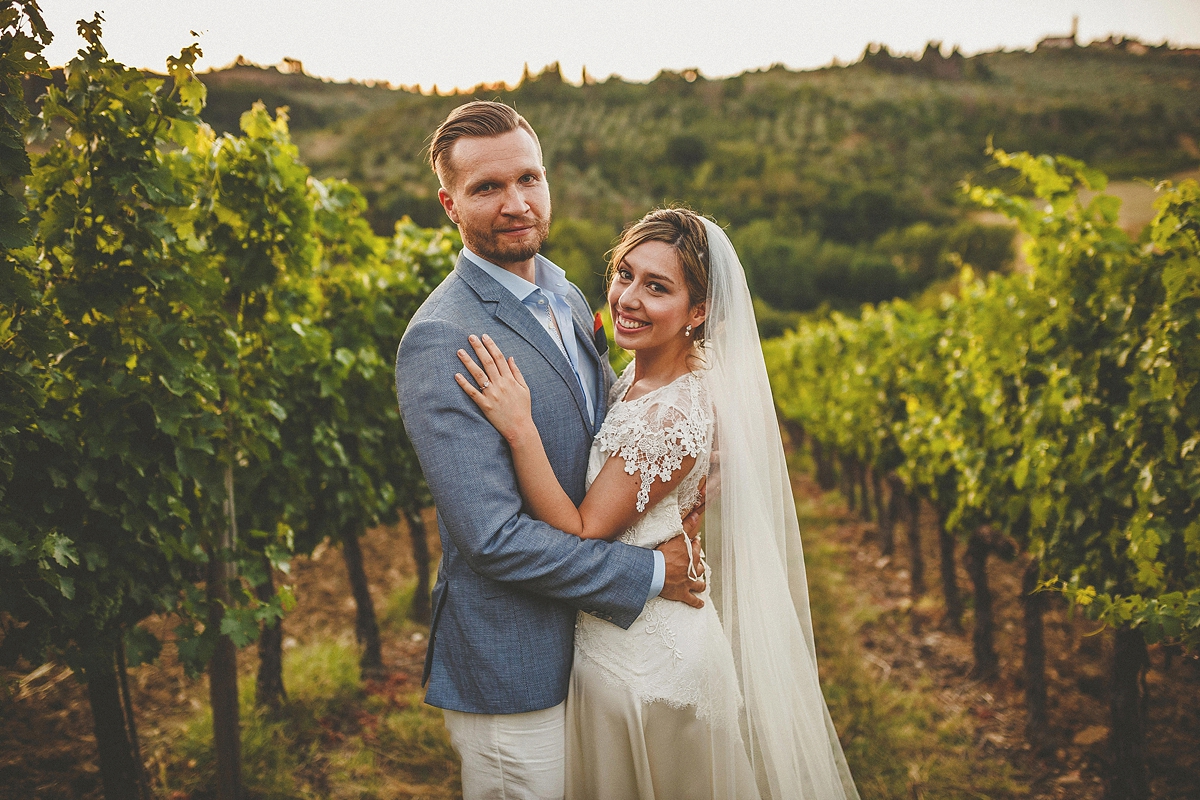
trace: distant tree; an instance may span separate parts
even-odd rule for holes
[[[606,255],[616,242],[617,230],[610,225],[579,219],[564,218],[553,221],[543,254],[566,271],[568,279],[581,288],[594,309],[604,304],[607,287],[605,277],[607,261]]]
[[[746,270],[750,287],[754,294],[775,308],[786,310],[810,310],[818,304],[815,280],[815,255],[820,246],[817,237],[812,235],[798,239],[778,234],[770,222],[757,220],[735,232],[734,241]]]
[[[666,151],[666,159],[670,164],[685,169],[690,170],[695,168],[705,161],[708,156],[708,146],[704,139],[692,134],[682,134],[673,137],[668,141]]]

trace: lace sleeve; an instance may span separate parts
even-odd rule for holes
[[[641,483],[636,502],[637,512],[644,512],[648,503],[650,488],[655,478],[665,482],[681,467],[685,458],[692,457],[706,462],[710,445],[712,422],[711,411],[704,400],[701,382],[696,375],[688,375],[679,381],[637,400],[619,404],[612,408],[597,437],[598,448],[607,455],[618,455],[624,462],[624,471],[630,475],[641,473]]]

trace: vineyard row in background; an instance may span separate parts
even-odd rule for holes
[[[418,464],[404,433],[392,388],[391,363],[408,318],[453,265],[458,234],[401,222],[388,238],[371,232],[362,195],[345,181],[316,181],[299,159],[282,113],[273,119],[260,103],[241,116],[241,134],[216,136],[199,118],[206,90],[194,74],[195,45],[168,61],[169,82],[110,60],[101,42],[101,16],[78,24],[87,46],[66,68],[63,84],[49,86],[33,119],[22,100],[22,79],[47,72],[40,51],[51,40],[34,0],[0,2],[0,161],[4,166],[0,208],[0,603],[0,656],[7,665],[62,660],[87,684],[106,798],[150,798],[127,678],[127,666],[156,659],[164,643],[138,624],[155,614],[180,620],[169,639],[189,675],[208,671],[219,797],[242,798],[237,649],[259,639],[258,704],[271,708],[284,700],[281,618],[295,602],[290,585],[275,583],[292,558],[328,541],[341,544],[354,595],[364,677],[382,668],[379,630],[357,540],[366,528],[406,517],[418,573],[413,614],[428,617],[429,557],[420,510],[430,504]],[[23,146],[27,128],[46,145],[32,160]]]
[[[995,152],[998,165],[1017,170],[1033,196],[1014,196],[995,189],[967,188],[971,200],[1014,218],[1028,237],[1025,256],[1033,271],[978,280],[966,269],[957,296],[945,295],[937,308],[923,308],[901,301],[863,309],[858,319],[835,314],[765,344],[776,401],[785,424],[810,443],[820,484],[841,489],[865,513],[872,494],[884,553],[894,550],[894,521],[907,514],[913,596],[925,591],[917,523],[922,502],[935,510],[947,626],[960,631],[963,603],[955,572],[956,548],[965,543],[965,564],[974,588],[973,675],[982,679],[997,675],[987,560],[993,554],[1026,558],[1024,673],[1028,735],[1034,742],[1046,729],[1045,647],[1041,628],[1047,591],[1058,591],[1112,629],[1110,761],[1106,797],[1143,800],[1151,795],[1145,759],[1141,676],[1147,663],[1146,643],[1165,642],[1193,649],[1200,645],[1200,250],[1200,184],[1161,185],[1154,221],[1138,239],[1116,226],[1118,200],[1102,194],[1081,203],[1079,191],[1103,192],[1105,177],[1076,160]]]

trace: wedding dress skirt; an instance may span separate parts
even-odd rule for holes
[[[571,800],[752,800],[760,796],[738,726],[740,692],[730,644],[706,590],[702,609],[654,597],[627,631],[582,612],[577,620],[574,663],[566,709],[566,799]],[[692,372],[633,401],[621,401],[632,382],[632,365],[614,385],[610,410],[591,450],[588,473],[589,486],[611,454],[623,458],[628,473],[640,472],[643,480],[636,506],[644,511],[653,478],[668,478],[688,456],[696,458],[694,467],[675,488],[620,537],[623,542],[652,549],[682,532],[681,516],[698,502],[700,480],[707,472],[713,431],[712,412],[701,376]]]

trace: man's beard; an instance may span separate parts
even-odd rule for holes
[[[490,262],[500,265],[527,261],[537,255],[548,236],[550,219],[546,217],[534,221],[532,237],[519,242],[505,242],[501,235],[490,229],[482,230],[471,228],[464,228],[462,232],[468,247],[478,255]]]

